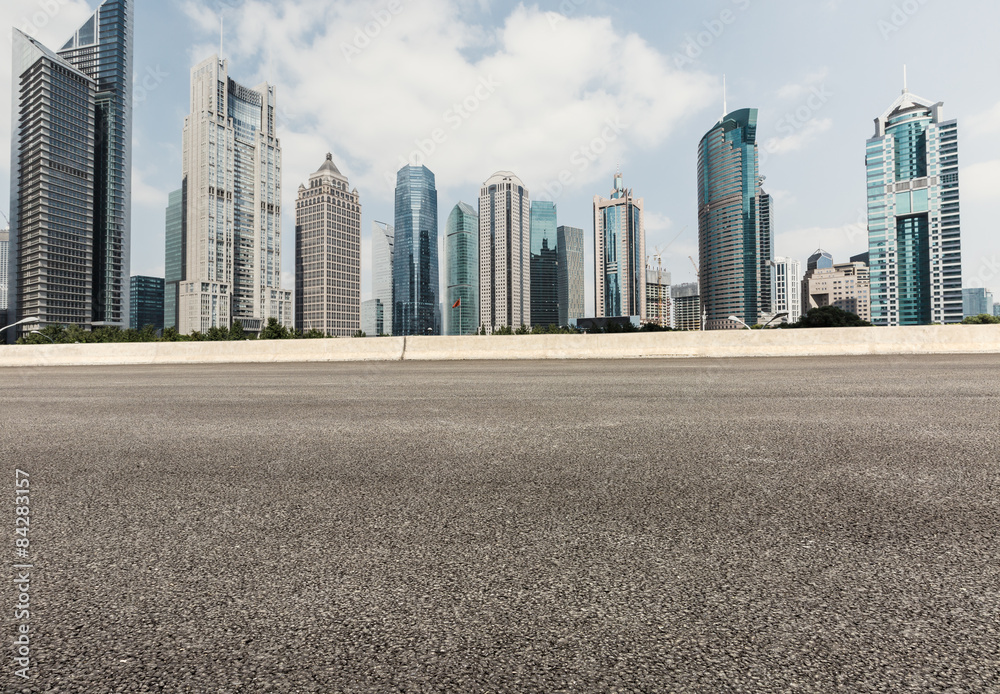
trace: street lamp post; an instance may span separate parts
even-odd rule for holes
[[[39,322],[40,319],[37,317],[28,317],[21,320],[6,326],[0,328],[0,333],[2,333],[8,329],[23,324],[35,322]]]
[[[29,332],[32,334],[38,335],[48,340],[52,343],[54,344],[54,340],[50,337],[37,330],[33,330]]]
[[[728,320],[738,323],[747,329],[752,331],[752,328],[743,321],[736,316],[728,316]]]

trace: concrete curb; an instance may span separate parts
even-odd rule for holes
[[[763,331],[721,331],[706,333],[645,333],[641,334],[435,337],[219,342],[86,344],[63,345],[0,346],[0,367],[246,363],[352,362],[379,361],[500,360],[766,357],[1000,353],[1000,325],[976,326],[941,326]]]

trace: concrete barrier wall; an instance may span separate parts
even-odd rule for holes
[[[1000,325],[982,326],[936,326],[882,329],[870,328],[764,331],[717,331],[713,332],[473,337],[427,337],[268,341],[0,346],[0,366],[244,363],[272,363],[428,360],[479,360],[768,357],[919,354],[1000,353]]]

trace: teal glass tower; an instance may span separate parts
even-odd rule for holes
[[[398,171],[395,193],[395,225],[393,256],[393,312],[392,327],[394,336],[405,336],[438,334],[437,314],[439,306],[438,227],[437,194],[434,175],[427,167],[408,165]]]
[[[963,318],[961,245],[959,197],[958,123],[943,119],[943,105],[915,96],[905,86],[901,95],[877,120],[875,136],[868,140],[866,148],[868,222],[871,279],[871,321],[876,326],[898,326],[961,322]]]
[[[558,226],[557,230],[558,268],[559,326],[567,326],[585,316],[585,263],[584,233],[583,229],[567,226]]]
[[[614,187],[608,200],[599,196],[594,197],[595,263],[595,304],[597,317],[622,317],[635,316],[645,319],[646,283],[645,260],[644,203],[642,198],[634,198],[632,190],[625,188],[622,173],[618,171],[614,178]]]
[[[151,326],[158,331],[162,331],[164,327],[164,278],[144,276],[132,276],[130,280],[130,315],[129,328],[136,330],[141,330],[147,326]]]
[[[555,203],[546,201],[532,201],[530,211],[531,260],[530,259],[531,325],[543,327],[560,324],[559,307],[558,245],[557,228],[557,208]]]
[[[447,293],[445,298],[446,320],[446,334],[456,336],[476,334],[479,324],[479,215],[470,205],[460,201],[453,209],[448,218],[446,232],[447,275],[446,279]]]
[[[760,189],[758,148],[756,140],[758,109],[741,109],[725,115],[700,141],[698,153],[698,201],[701,309],[704,313],[706,329],[739,329],[741,325],[728,319],[734,315],[748,325],[756,324],[763,314],[770,312],[770,280],[762,272],[770,251],[768,232],[762,229],[760,215]]]
[[[178,328],[178,318],[179,284],[185,280],[186,235],[184,229],[186,222],[186,188],[182,188],[169,193],[165,217],[165,272],[163,305],[164,309],[163,328]]]

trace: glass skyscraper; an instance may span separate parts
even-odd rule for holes
[[[96,86],[95,103],[95,123],[96,129],[94,171],[95,179],[93,253],[93,325],[116,325],[124,327],[130,316],[129,309],[131,190],[131,171],[133,52],[134,9],[132,0],[106,0],[57,54],[93,80]]]
[[[434,174],[426,167],[410,165],[398,170],[395,194],[395,222],[393,252],[393,310],[392,329],[395,336],[427,335],[438,333],[437,314],[439,310],[438,226],[437,193]]]
[[[381,326],[378,333],[369,333],[370,337],[381,334],[392,335],[393,297],[393,271],[394,227],[379,221],[374,221],[372,227],[372,273],[373,301],[377,302],[377,307],[371,309],[373,316],[381,315]]]
[[[595,195],[594,202],[595,255],[595,304],[597,317],[620,317],[635,316],[645,319],[646,286],[645,259],[645,237],[642,199],[634,197],[632,191],[624,187],[623,176],[619,171],[614,178],[614,187],[609,200]]]
[[[130,280],[130,316],[129,327],[138,331],[151,324],[158,331],[164,329],[164,278],[141,276],[132,276]]]
[[[866,144],[869,249],[871,276],[871,321],[880,326],[895,326],[961,322],[963,318],[961,245],[959,198],[958,123],[943,119],[943,105],[913,95],[904,87],[902,94],[876,121],[876,134]]]
[[[584,233],[582,229],[568,226],[558,226],[557,231],[558,269],[559,325],[567,326],[576,320],[585,317],[585,260]]]
[[[698,151],[698,214],[699,220],[700,298],[706,329],[739,329],[741,325],[728,319],[733,316],[752,326],[773,310],[768,300],[770,293],[770,276],[762,273],[765,262],[770,260],[770,240],[761,225],[760,210],[761,197],[756,136],[758,109],[742,109],[725,115],[701,140]]]
[[[185,280],[185,265],[186,249],[184,227],[186,223],[185,214],[185,191],[183,188],[169,193],[165,217],[165,249],[164,310],[163,324],[165,328],[178,328],[178,299],[180,283]]]
[[[0,312],[5,313],[7,309],[8,271],[9,239],[9,230],[5,228],[0,231]]]
[[[539,326],[559,325],[559,272],[558,261],[559,253],[557,229],[557,209],[555,203],[544,201],[532,201],[530,211],[531,259],[530,263],[531,297],[531,325]]]
[[[775,314],[777,299],[773,292],[774,281],[774,233],[773,198],[760,188],[759,193],[760,238],[760,310],[766,323],[767,316],[762,314]]]
[[[461,201],[453,209],[448,218],[446,230],[446,246],[447,266],[445,308],[447,312],[446,335],[474,335],[479,327],[479,250],[478,246],[479,216],[474,208]]]

